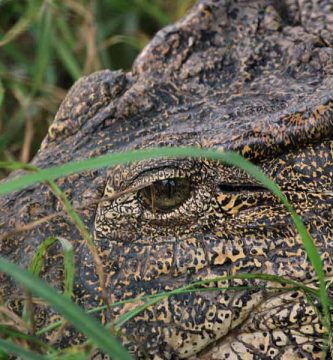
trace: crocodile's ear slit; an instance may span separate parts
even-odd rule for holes
[[[57,143],[74,134],[99,111],[120,95],[126,87],[127,81],[126,75],[121,71],[102,70],[80,79],[74,84],[63,101],[58,111],[52,124],[50,125],[48,133],[42,144],[42,149],[52,143]]]

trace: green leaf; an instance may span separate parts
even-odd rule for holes
[[[150,306],[154,305],[162,300],[167,296],[164,295],[158,295],[155,297],[145,302],[144,304],[140,305],[133,309],[118,317],[114,323],[113,322],[113,326],[115,326],[115,329],[118,330],[128,321],[132,318],[137,315]]]
[[[54,309],[60,313],[81,332],[85,334],[90,340],[92,342],[103,351],[112,357],[113,360],[128,360],[132,359],[119,342],[96,320],[88,315],[78,306],[72,302],[66,297],[59,294],[51,287],[41,280],[28,272],[21,269],[4,258],[0,257],[0,270],[10,276],[16,281],[20,283],[33,294],[42,298],[48,302]]]
[[[151,16],[158,21],[161,25],[165,26],[171,23],[171,20],[169,16],[162,10],[160,6],[157,5],[152,2],[145,0],[134,0],[135,3],[145,12]]]
[[[64,273],[65,281],[64,287],[65,289],[65,295],[67,295],[70,299],[74,291],[73,290],[75,273],[74,258],[74,252],[72,244],[67,240],[61,237],[57,237],[60,242],[64,251],[64,265],[65,275]]]
[[[39,275],[43,265],[45,255],[47,250],[51,246],[57,241],[61,243],[63,249],[64,255],[64,269],[65,273],[64,278],[65,284],[64,282],[65,293],[69,298],[72,296],[74,280],[75,273],[74,268],[74,258],[73,247],[68,240],[60,237],[49,237],[42,242],[37,249],[36,253],[35,253],[30,267],[30,271],[37,276]]]
[[[57,40],[56,39],[54,46],[56,51],[59,58],[70,75],[71,75],[72,79],[76,81],[81,75],[81,70],[79,64],[76,59],[71,50],[64,42]]]
[[[41,170],[33,174],[29,174],[6,182],[1,184],[0,189],[0,195],[8,193],[32,185],[36,183],[55,179],[59,177],[81,172],[87,170],[96,169],[130,162],[162,157],[176,157],[180,158],[189,157],[204,157],[209,159],[222,161],[237,166],[237,162],[240,160],[245,160],[238,154],[230,152],[218,152],[214,150],[205,150],[192,147],[184,148],[178,148],[173,148],[148,149],[137,151],[131,151],[124,153],[115,153],[103,155],[95,158],[87,159],[69,163],[51,168]],[[0,167],[3,167],[3,163],[0,162]],[[246,163],[252,164],[247,161]]]
[[[54,349],[50,346],[42,342],[39,338],[35,336],[22,333],[14,329],[9,325],[4,325],[0,324],[0,334],[2,334],[13,339],[21,339],[31,342],[29,343],[33,343],[41,348],[45,348],[48,352],[54,352]],[[0,355],[0,359],[2,359],[1,356],[1,352]]]
[[[54,244],[54,243],[57,239],[54,237],[50,237],[46,239],[38,246],[38,247],[35,253],[30,266],[30,270],[32,274],[37,276],[39,275],[43,265],[45,253],[50,246]]]
[[[8,30],[5,34],[0,40],[0,47],[1,47],[8,44],[8,43],[12,41],[24,32],[30,25],[38,14],[39,9],[41,2],[41,0],[29,0],[27,8],[25,14],[13,25],[11,29]]]
[[[223,282],[236,279],[248,280],[253,279],[274,282],[284,285],[288,285],[291,287],[279,288],[274,288],[273,291],[288,291],[297,290],[302,291],[305,295],[309,294],[317,298],[321,296],[316,289],[307,286],[302,283],[276,275],[260,273],[252,273],[250,274],[239,274],[227,276],[220,276],[203,280],[197,281],[191,283],[167,292],[162,292],[155,295],[151,295],[131,300],[134,302],[144,302],[144,304],[139,305],[133,309],[118,317],[113,324],[117,330],[132,318],[151,306],[165,299],[175,295],[184,294],[191,292],[222,291],[228,290],[229,291],[241,291],[245,290],[258,289],[262,288],[266,291],[271,290],[266,286],[252,286],[248,285],[201,288],[198,286],[207,285],[213,283]],[[118,303],[113,303],[112,307],[121,305]],[[333,306],[333,302],[330,298],[330,305]]]
[[[0,108],[2,104],[4,99],[5,94],[5,90],[3,86],[3,84],[1,80],[0,78]]]
[[[32,89],[32,93],[34,93],[40,89],[42,85],[49,62],[51,54],[52,44],[52,11],[47,8],[43,13],[44,16],[41,19],[40,28],[38,34],[40,38],[38,42],[37,55],[33,80]]]
[[[4,350],[9,353],[16,355],[26,360],[45,360],[46,358],[42,356],[28,350],[24,348],[13,343],[12,341],[0,339],[0,350]],[[1,351],[0,354],[1,356]]]

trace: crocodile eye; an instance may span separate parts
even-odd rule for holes
[[[168,178],[170,179],[159,180],[154,182],[150,185],[140,190],[139,190],[138,194],[142,201],[143,205],[153,212],[158,211],[163,212],[167,212],[172,210],[178,207],[184,203],[190,196],[191,191],[190,180],[187,178]]]

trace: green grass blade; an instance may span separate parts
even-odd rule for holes
[[[32,88],[32,93],[34,93],[40,89],[42,85],[49,63],[52,47],[51,48],[52,42],[52,13],[51,8],[47,7],[43,14],[41,21],[40,28],[38,32],[40,38],[38,42],[37,57],[36,61],[33,81]]]
[[[128,321],[132,318],[137,315],[150,306],[151,306],[159,302],[165,298],[167,297],[164,295],[158,295],[152,299],[145,302],[144,304],[140,305],[133,309],[118,317],[114,323],[113,324],[117,332],[127,321]]]
[[[13,118],[11,118],[5,133],[1,134],[0,135],[0,153],[2,153],[10,143],[16,139],[19,133],[23,131],[25,123],[24,112],[20,107],[17,112],[14,114]]]
[[[241,274],[226,276],[222,276],[194,282],[191,283],[176,289],[152,295],[141,296],[136,298],[128,299],[113,303],[110,304],[110,307],[115,307],[122,306],[128,303],[144,302],[145,303],[118,317],[113,325],[118,328],[145,309],[150,306],[167,298],[175,295],[184,294],[195,292],[227,291],[253,290],[278,291],[286,292],[299,290],[303,292],[306,296],[310,295],[316,298],[320,297],[319,291],[302,283],[279,276],[262,273],[258,274],[254,273],[252,274]],[[275,282],[284,285],[288,285],[291,287],[268,287],[265,285],[257,285],[251,286],[247,285],[218,287],[197,287],[199,286],[206,285],[211,283],[225,281],[235,279],[254,279]],[[63,320],[60,320],[50,324],[37,332],[37,335],[43,334],[53,330],[63,324]],[[88,310],[88,313],[96,313],[107,309],[106,305],[93,308]],[[330,298],[330,306],[333,307],[333,300]]]
[[[3,258],[0,257],[0,270],[10,276],[16,281],[20,283],[32,293],[46,300],[54,309],[60,313],[80,331],[86,335],[94,344],[106,353],[111,356],[113,360],[130,360],[131,358],[124,348],[120,344],[99,322],[85,313],[82,309],[65,297],[60,295],[52,288],[44,282]]]
[[[293,286],[286,288],[274,288],[274,290],[287,291],[298,290],[302,291],[305,295],[310,294],[316,298],[321,297],[317,290],[309,287],[299,282],[275,275],[267,274],[240,274],[225,276],[221,276],[193,282],[171,291],[163,292],[153,295],[145,296],[141,298],[132,299],[135,301],[140,302],[144,301],[144,304],[139,305],[133,309],[118,317],[113,324],[117,330],[132,318],[151,306],[165,299],[175,295],[197,292],[216,291],[235,291],[259,289],[263,289],[268,290],[269,288],[265,286],[257,286],[259,285],[252,286],[248,285],[217,287],[201,288],[197,286],[207,285],[212,283],[223,282],[236,279],[249,280],[253,279],[274,282],[284,285]],[[118,306],[121,304],[111,304],[111,306]],[[332,300],[329,304],[333,306]]]
[[[16,355],[25,360],[46,360],[46,357],[39,355],[24,348],[15,344],[12,341],[0,339],[0,350],[4,350],[8,353]]]
[[[41,170],[36,173],[27,175],[2,183],[0,187],[0,195],[2,195],[34,184],[40,182],[57,179],[59,177],[81,172],[86,170],[97,169],[130,162],[144,160],[151,158],[166,157],[176,157],[180,158],[189,157],[205,157],[214,160],[218,160],[233,164],[243,157],[231,152],[219,152],[212,150],[206,150],[190,147],[186,148],[169,148],[149,149],[137,151],[131,151],[124,153],[112,153],[89,159],[67,163],[63,165]]]
[[[22,34],[29,26],[34,18],[27,16],[20,18],[16,24],[0,39],[0,47],[1,47],[7,44],[12,41],[18,36]]]
[[[4,98],[5,94],[5,90],[3,84],[1,80],[1,77],[0,80],[0,106],[1,108]]]
[[[55,243],[57,239],[54,237],[50,237],[46,239],[38,246],[31,263],[30,268],[29,268],[33,275],[38,276],[39,276],[40,273],[43,265],[44,259],[45,254],[48,248]]]
[[[30,266],[30,270],[33,275],[39,276],[41,270],[43,265],[45,255],[47,250],[51,246],[58,240],[61,244],[63,249],[64,257],[64,285],[65,293],[69,298],[72,296],[73,290],[75,272],[73,247],[68,240],[60,237],[49,237],[42,242],[37,249],[36,253],[34,255],[32,262]]]
[[[72,53],[70,48],[62,41],[57,39],[55,42],[54,46],[58,56],[61,61],[63,65],[71,76],[74,81],[76,81],[81,75],[81,70],[79,64]]]
[[[73,34],[73,28],[65,21],[67,17],[63,16],[58,16],[55,20],[55,24],[61,35],[61,41],[65,42],[69,48],[75,48],[76,44],[75,34]]]
[[[54,352],[55,350],[50,346],[44,343],[42,340],[35,336],[20,332],[15,330],[9,325],[4,325],[0,324],[0,334],[6,335],[9,339],[9,337],[13,339],[21,339],[27,341],[36,345],[40,347],[40,348],[44,348],[49,352]],[[0,354],[0,358],[1,360],[1,356]]]
[[[49,360],[86,360],[91,358],[88,352],[71,353],[69,352],[67,353],[61,353],[57,356],[52,357],[51,356]]]
[[[134,316],[138,314],[146,308],[166,298],[176,295],[197,292],[217,291],[228,290],[233,291],[258,289],[267,290],[277,290],[285,291],[300,290],[306,293],[308,293],[317,298],[320,297],[317,290],[306,286],[301,283],[281,277],[267,274],[239,274],[239,275],[219,277],[194,282],[176,289],[152,295],[141,296],[136,298],[132,298],[113,303],[110,304],[110,307],[118,307],[130,303],[138,303],[145,302],[138,309],[138,307],[118,317],[114,324],[117,327],[129,320]],[[291,286],[287,288],[269,288],[266,286],[251,286],[247,285],[241,286],[234,286],[201,288],[196,287],[214,282],[230,280],[233,279],[260,279],[275,282],[286,285],[287,284]],[[59,320],[37,331],[37,335],[43,334],[53,330],[63,324],[63,320]],[[107,309],[106,305],[93,308],[88,310],[87,313],[96,313]],[[333,300],[331,304],[333,308]],[[150,301],[154,301],[151,304]]]
[[[64,279],[65,277],[64,290],[65,288],[64,294],[71,298],[73,294],[74,279],[75,275],[74,254],[74,250],[72,244],[67,240],[61,237],[58,238],[62,246],[64,253],[64,272],[65,270]]]
[[[25,14],[13,25],[11,29],[8,30],[5,34],[0,40],[0,47],[4,46],[11,42],[19,36],[25,31],[27,30],[27,29],[37,16],[38,14],[39,8],[41,4],[41,0],[29,0]]]
[[[161,25],[165,26],[171,23],[171,20],[169,16],[157,5],[152,2],[145,0],[134,0],[135,3],[145,12],[157,20]]]
[[[129,45],[138,50],[140,50],[142,49],[144,45],[135,37],[134,36],[122,35],[113,35],[113,36],[109,38],[104,42],[103,47],[111,47],[117,44],[119,44],[124,43]]]

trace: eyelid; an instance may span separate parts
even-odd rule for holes
[[[159,180],[163,180],[172,177],[189,177],[193,174],[200,172],[202,166],[201,162],[196,159],[189,159],[161,158],[163,159],[141,161],[137,163],[130,164],[129,166],[124,167],[124,172],[120,177],[123,181],[116,187],[120,190],[124,190],[130,187],[139,185],[143,183],[147,184]]]
[[[116,200],[126,195],[137,192],[145,187],[150,185],[149,183],[148,185],[142,184],[144,185],[139,185],[135,187],[136,186],[129,187],[126,189],[122,191],[116,192],[113,194],[108,196],[104,196],[97,202],[99,203],[108,202]]]
[[[126,188],[131,187],[137,187],[141,186],[144,187],[150,185],[156,181],[163,180],[171,178],[180,178],[189,177],[190,173],[178,168],[167,166],[159,168],[152,169],[148,169],[144,171],[139,174],[133,179],[132,179],[126,184]]]

